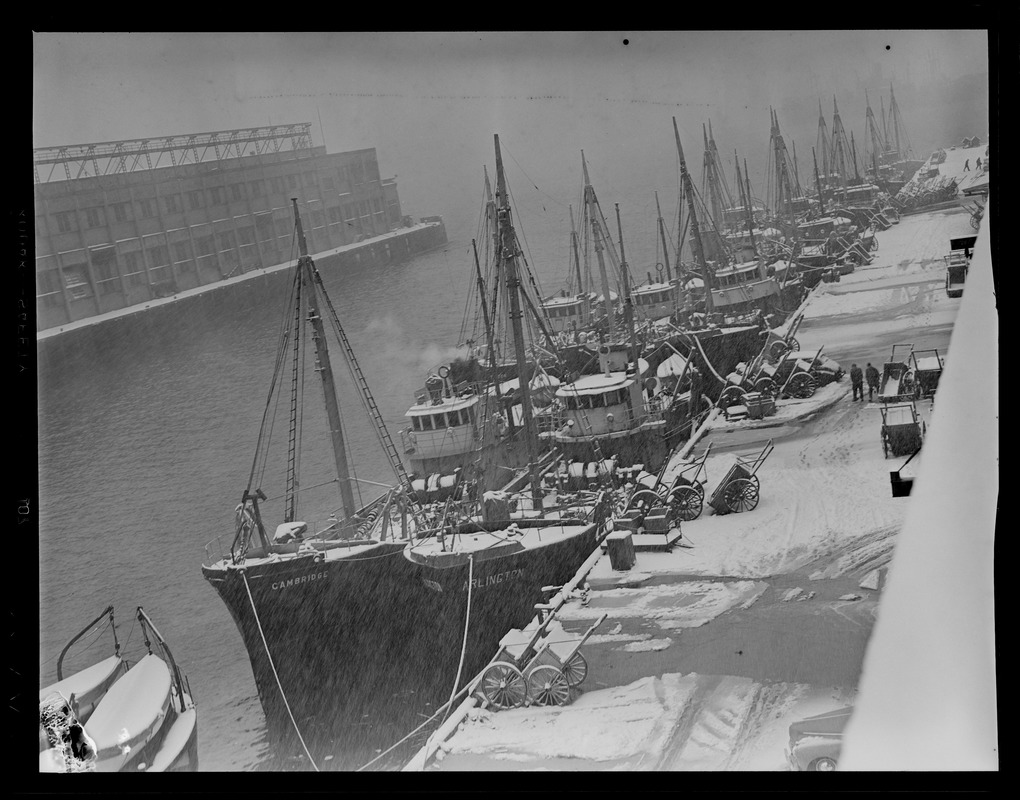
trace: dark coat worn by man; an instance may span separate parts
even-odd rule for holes
[[[849,374],[851,380],[853,392],[853,401],[859,400],[863,401],[863,372],[856,364],[852,364]]]
[[[879,382],[880,376],[878,370],[869,362],[866,367],[865,372],[865,376],[867,381],[869,393],[869,401],[871,401],[874,393],[879,391]]]

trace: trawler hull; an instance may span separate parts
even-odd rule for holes
[[[406,542],[382,542],[336,557],[311,556],[286,560],[260,560],[251,566],[204,565],[203,574],[229,609],[247,649],[271,738],[293,742],[296,726],[311,749],[336,740],[392,744],[400,734],[409,732],[450,698],[458,673],[466,621],[468,630],[459,687],[475,676],[497,652],[499,641],[511,627],[522,627],[535,615],[535,604],[547,599],[541,587],[567,583],[600,542],[599,525],[577,524],[576,529],[531,549],[515,549],[513,543],[476,551],[472,567],[465,556],[439,556],[434,563],[415,563],[405,552]]]

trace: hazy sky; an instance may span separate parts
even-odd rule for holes
[[[375,146],[383,177],[397,175],[404,210],[415,215],[443,214],[454,233],[465,214],[473,226],[483,164],[492,165],[492,133],[500,133],[509,170],[519,169],[515,183],[564,210],[580,190],[580,150],[584,148],[604,199],[637,185],[647,187],[640,201],[653,203],[651,191],[675,192],[676,159],[670,117],[676,115],[691,171],[701,180],[701,124],[711,119],[718,147],[728,159],[736,147],[749,162],[753,181],[761,180],[768,148],[769,106],[777,107],[788,145],[796,142],[802,171],[808,170],[821,99],[830,126],[835,94],[847,129],[863,135],[865,87],[876,114],[892,80],[914,144],[930,149],[956,130],[939,118],[946,107],[937,93],[958,78],[989,70],[985,31],[733,32],[174,34],[38,34],[35,38],[35,141],[37,146],[105,141],[303,121],[313,122],[313,139],[331,152]],[[987,98],[980,97],[980,113],[971,133],[987,135]]]

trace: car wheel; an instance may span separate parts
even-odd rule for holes
[[[836,762],[833,758],[824,757],[816,759],[809,764],[809,771],[835,771],[836,767]]]

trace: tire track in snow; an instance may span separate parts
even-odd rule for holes
[[[803,686],[799,684],[783,683],[775,683],[759,687],[750,711],[746,716],[723,769],[739,769],[741,764],[747,761],[769,725],[791,707],[803,690]]]
[[[707,697],[715,691],[723,680],[722,676],[704,676],[698,675],[696,689],[688,701],[661,752],[658,762],[654,769],[658,771],[672,771],[676,769],[675,764],[685,747],[693,729],[694,723]]]

